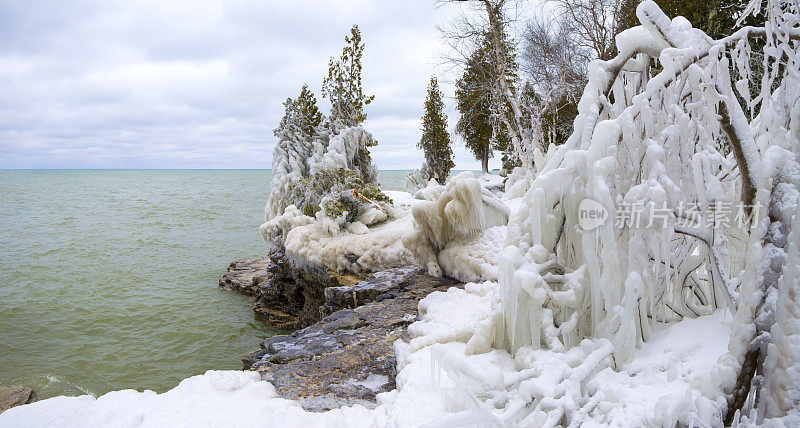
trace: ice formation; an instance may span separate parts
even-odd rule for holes
[[[685,409],[684,422],[720,424],[733,422],[731,411],[741,408],[742,421],[761,422],[764,417],[797,417],[796,369],[797,363],[797,276],[787,275],[784,265],[798,263],[787,252],[796,251],[787,241],[796,212],[798,139],[800,135],[797,46],[800,5],[771,1],[768,11],[772,24],[768,30],[746,27],[724,40],[713,41],[680,17],[669,20],[652,1],[643,1],[636,10],[642,25],[625,31],[616,38],[619,55],[611,60],[591,62],[588,84],[581,99],[573,133],[565,145],[545,155],[543,168],[535,174],[517,173],[505,185],[511,195],[524,194],[522,205],[509,222],[508,242],[499,269],[501,309],[496,313],[494,344],[518,355],[539,350],[569,354],[579,347],[591,353],[605,348],[613,358],[605,364],[611,369],[623,368],[663,325],[724,310],[737,314],[730,350],[716,370],[720,384],[703,388],[692,402],[699,409]],[[769,36],[760,98],[750,99],[749,40],[751,33]],[[585,231],[581,226],[581,204],[586,198],[606,210],[609,220],[600,228]],[[571,425],[586,416],[562,402],[561,416]],[[764,207],[759,224],[736,222],[735,215],[757,215],[758,205]],[[724,223],[719,214],[741,203],[747,206]],[[648,69],[651,57],[656,57],[663,71],[650,78]],[[645,223],[635,225],[625,207],[638,209]],[[682,209],[683,202],[697,203],[699,215]],[[743,110],[737,97],[745,97],[752,119]],[[584,391],[577,399],[582,405],[593,398]],[[785,303],[775,308],[776,295],[785,295]],[[757,368],[759,355],[767,357],[762,370]],[[732,63],[724,51],[732,46]],[[776,60],[786,61],[786,68],[774,65]],[[713,399],[727,395],[728,402]]]
[[[310,263],[338,271],[363,272],[370,272],[391,267],[412,263],[413,259],[410,252],[403,247],[401,237],[411,229],[411,217],[409,208],[398,207],[394,214],[398,217],[392,221],[370,228],[359,221],[349,225],[347,229],[333,235],[324,226],[308,218],[308,223],[292,228],[286,235],[283,244],[296,266],[301,266]]]
[[[426,162],[423,162],[421,168],[410,172],[406,176],[404,187],[407,192],[414,194],[419,190],[426,187],[433,174],[433,172]]]
[[[314,144],[314,154],[308,161],[308,170],[311,175],[324,171],[334,171],[340,169],[357,170],[366,183],[377,183],[377,167],[371,163],[366,148],[375,145],[372,135],[360,126],[353,126],[342,130],[330,139],[326,146],[323,139]]]
[[[445,258],[452,260],[461,253],[480,251],[480,248],[471,249],[464,248],[475,242],[475,238],[485,230],[494,226],[503,226],[507,223],[509,214],[508,208],[497,198],[484,188],[471,172],[463,172],[449,179],[445,186],[439,186],[433,179],[427,187],[418,191],[415,197],[423,198],[412,203],[412,213],[414,220],[414,232],[403,237],[403,245],[413,252],[418,261],[432,276],[441,276],[443,272],[439,258],[446,248]],[[487,259],[470,266],[459,262],[445,263],[445,266],[457,266],[459,270],[445,271],[450,276],[468,280],[478,278],[491,279],[493,275],[486,275],[491,269],[486,266]],[[479,242],[478,246],[486,246]]]
[[[285,125],[274,132],[279,139],[273,154],[273,177],[269,200],[266,207],[266,221],[258,229],[265,239],[270,240],[280,233],[289,256],[300,266],[310,263],[337,270],[348,270],[354,272],[370,271],[410,262],[410,253],[402,247],[395,228],[401,221],[393,226],[374,229],[369,228],[402,215],[408,216],[408,210],[396,210],[391,201],[377,186],[377,169],[371,162],[367,148],[376,145],[372,135],[359,126],[345,128],[326,119],[317,129],[311,141],[306,141],[292,124]]]
[[[325,120],[318,128],[312,141],[305,141],[303,134],[290,125],[276,129],[275,133],[279,140],[273,152],[272,181],[269,198],[265,211],[266,222],[260,229],[265,238],[269,239],[268,233],[273,233],[278,230],[277,217],[298,211],[306,216],[314,217],[334,234],[354,221],[358,221],[367,226],[388,219],[391,205],[377,187],[377,168],[371,163],[368,148],[375,144],[372,135],[360,126],[344,128],[340,125]],[[286,210],[289,205],[295,205],[296,210]]]

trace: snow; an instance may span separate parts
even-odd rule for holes
[[[414,198],[412,194],[404,191],[389,191],[383,191],[383,193],[387,195],[393,202],[395,206],[411,206],[411,202],[412,202]]]
[[[374,373],[369,375],[365,380],[353,382],[353,384],[357,385],[362,386],[374,392],[378,391],[381,387],[389,382],[388,376],[375,374]]]
[[[408,207],[399,207],[393,220],[369,228],[358,222],[349,225],[347,229],[334,235],[323,225],[316,223],[309,223],[292,228],[285,236],[284,245],[288,255],[298,266],[313,264],[337,271],[370,272],[413,262],[412,254],[403,246],[401,237],[409,233],[412,228],[410,211]]]
[[[204,374],[185,379],[173,389],[160,395],[152,391],[139,392],[134,390],[114,391],[97,398],[91,396],[69,397],[58,397],[15,408],[0,415],[0,425],[7,427],[47,427],[51,426],[72,427],[99,426],[117,427],[210,426],[262,426],[270,421],[315,426],[347,425],[352,421],[365,420],[370,413],[365,408],[358,406],[334,410],[321,415],[304,411],[297,402],[278,398],[272,385],[259,379],[259,374],[254,372],[228,371],[209,371]]]

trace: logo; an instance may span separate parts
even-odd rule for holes
[[[580,202],[578,209],[579,211],[578,223],[581,228],[586,231],[591,231],[603,225],[608,218],[608,210],[599,203],[591,199],[585,199]]]

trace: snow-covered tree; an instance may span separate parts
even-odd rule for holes
[[[365,96],[362,85],[362,58],[365,46],[362,42],[360,30],[355,24],[351,29],[351,35],[344,38],[346,44],[339,58],[330,57],[328,75],[324,80],[322,87],[323,97],[327,97],[331,103],[331,120],[340,122],[345,126],[354,126],[366,120],[366,114],[363,107],[373,102],[374,96]]]
[[[345,127],[341,120],[323,117],[317,107],[314,94],[304,85],[297,99],[287,99],[284,104],[285,113],[274,133],[278,140],[273,153],[272,182],[265,217],[267,221],[262,227],[262,233],[266,239],[288,222],[275,220],[292,206],[291,212],[320,220],[333,233],[357,220],[367,225],[383,220],[389,216],[390,199],[379,190],[377,183],[377,169],[372,163],[368,148],[377,145],[372,135],[360,126]],[[366,218],[361,218],[363,213],[375,211]]]
[[[425,103],[425,113],[422,118],[422,135],[418,145],[425,153],[425,164],[429,167],[431,176],[426,179],[435,178],[441,185],[445,182],[451,170],[454,166],[453,154],[449,132],[447,130],[447,117],[444,111],[443,97],[435,77],[431,77],[427,91],[427,97]]]
[[[303,134],[304,139],[309,141],[314,137],[317,127],[322,123],[323,117],[322,113],[318,109],[316,98],[313,92],[308,89],[308,85],[304,84],[297,99],[288,98],[284,103],[285,113],[280,123],[280,128],[287,128],[291,125],[296,126]]]
[[[305,161],[313,154],[313,140],[315,136],[317,127],[321,125],[323,118],[316,105],[315,95],[308,89],[307,85],[303,85],[297,99],[287,98],[284,103],[285,111],[279,125],[273,132],[278,141],[273,151],[272,168],[272,183],[269,198],[266,209],[266,218],[269,219],[282,213],[285,208],[290,203],[287,197],[291,190],[293,183],[308,175],[308,168]]]
[[[728,354],[711,375],[721,384],[704,392],[706,403],[715,403],[720,394],[726,397],[724,424],[744,418],[760,424],[765,418],[798,417],[800,374],[800,311],[797,306],[800,280],[795,274],[800,233],[797,229],[800,192],[800,57],[800,3],[773,0],[766,3],[766,22],[758,27],[746,26],[716,41],[679,16],[671,20],[651,1],[643,1],[636,10],[640,25],[616,35],[616,56],[589,63],[588,83],[579,102],[573,132],[564,145],[542,156],[527,179],[508,181],[509,192],[525,192],[523,206],[509,222],[508,243],[500,267],[500,300],[495,344],[515,353],[522,348],[564,352],[578,347],[590,357],[579,364],[581,376],[625,363],[640,344],[649,340],[653,327],[723,309],[736,315]],[[563,401],[531,401],[524,411],[577,426],[593,397],[581,386],[564,392]],[[764,77],[752,79],[752,58],[760,58]],[[592,228],[582,223],[589,211],[604,214]],[[743,16],[758,10],[761,1],[752,1]]]

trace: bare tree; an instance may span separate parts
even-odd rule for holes
[[[560,12],[570,19],[569,29],[577,33],[577,37],[573,37],[573,41],[581,47],[581,52],[590,52],[592,57],[607,60],[613,57],[616,53],[614,38],[624,27],[627,20],[622,18],[630,15],[632,9],[635,9],[636,1],[626,0],[550,0],[557,4]]]
[[[523,35],[523,45],[521,57],[524,71],[531,80],[535,89],[546,98],[550,96],[558,97],[564,94],[579,94],[585,85],[587,64],[592,57],[590,50],[581,44],[576,35],[577,31],[576,24],[570,17],[563,15],[557,17],[550,15],[536,17],[526,25]]]

